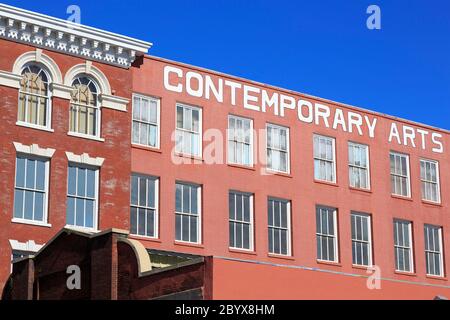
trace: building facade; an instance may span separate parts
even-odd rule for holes
[[[85,27],[69,28],[62,21],[9,7],[0,6],[0,97],[3,134],[2,140],[1,185],[0,280],[3,285],[11,272],[11,259],[34,254],[61,229],[66,227],[92,233],[113,228],[128,230],[129,237],[149,249],[208,257],[211,282],[204,297],[215,299],[417,298],[424,299],[450,295],[448,279],[450,191],[450,136],[448,131],[335,102],[144,54],[151,44]]]

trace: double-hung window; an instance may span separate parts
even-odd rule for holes
[[[248,250],[253,250],[253,194],[231,191],[229,194],[229,244],[230,248]]]
[[[443,252],[442,231],[442,227],[430,225],[425,225],[424,228],[425,248],[426,264],[426,271],[428,275],[437,276],[441,277],[444,276],[443,263]]]
[[[273,254],[289,256],[291,255],[291,232],[290,201],[272,198],[269,198],[268,203],[268,231],[269,249],[269,253]]]
[[[72,88],[70,108],[70,132],[84,136],[100,137],[100,117],[99,92],[97,84],[90,78],[86,76],[82,76],[77,78],[73,81]]]
[[[409,159],[409,155],[394,152],[390,152],[391,184],[392,194],[406,197],[410,197],[410,178]]]
[[[267,134],[267,168],[270,170],[285,173],[290,173],[290,158],[289,154],[290,150],[289,141],[289,128],[276,125],[272,124],[267,124],[266,128]]]
[[[176,146],[175,151],[180,154],[192,156],[201,157],[202,151],[202,113],[200,108],[181,104],[176,104]]]
[[[158,237],[158,179],[150,177],[132,174],[131,179],[131,214],[130,218],[131,234],[141,236],[154,238]]]
[[[349,158],[349,176],[350,186],[354,188],[365,189],[370,189],[369,168],[369,146],[365,145],[349,142],[348,146]]]
[[[330,137],[322,136],[318,135],[314,135],[314,147],[314,175],[316,180],[317,180],[335,183],[336,181],[336,172],[335,149],[335,139]]]
[[[47,128],[50,128],[51,110],[51,100],[49,87],[50,83],[50,78],[47,72],[43,69],[36,65],[31,64],[25,67],[22,72],[22,78],[20,82],[18,116],[18,122],[28,125]]]
[[[412,228],[412,222],[408,221],[400,220],[394,220],[394,239],[395,261],[395,270],[402,272],[414,272],[413,255]]]
[[[371,216],[367,214],[352,212],[351,215],[351,223],[352,245],[352,250],[353,264],[361,266],[372,266],[372,249],[371,226]]]
[[[338,247],[337,224],[337,208],[332,208],[320,206],[316,206],[316,228],[317,250],[317,260],[323,261],[338,262]]]
[[[428,201],[434,202],[436,203],[440,203],[439,166],[437,161],[421,159],[420,162],[421,186],[422,194],[422,199]]]
[[[175,221],[176,241],[179,241],[193,243],[201,243],[201,187],[197,185],[184,183],[176,183],[176,198]]]
[[[247,166],[253,166],[253,127],[252,120],[250,119],[233,116],[230,115],[228,121],[228,160],[230,164],[235,164]]]
[[[159,148],[160,141],[159,134],[160,110],[160,100],[155,98],[135,94],[133,97],[133,110],[132,141],[133,144],[137,144],[154,148]]]
[[[48,186],[49,168],[49,160],[36,157],[31,157],[18,155],[16,159],[15,197],[14,198],[14,220],[26,222],[47,223]]]
[[[67,216],[66,219],[67,225],[82,228],[97,230],[98,218],[98,190],[99,170],[96,168],[69,163],[68,174]]]

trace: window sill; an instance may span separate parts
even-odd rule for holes
[[[42,227],[51,228],[52,226],[52,225],[47,223],[34,221],[22,219],[13,218],[11,221],[13,223],[18,224],[22,224],[35,226]]]
[[[175,240],[174,245],[180,246],[191,247],[200,249],[204,249],[204,245],[199,243],[194,243],[178,241],[176,241]]]
[[[339,187],[339,186],[336,182],[332,182],[321,180],[314,179],[314,182],[318,184],[321,184],[330,186],[335,187]]]
[[[161,149],[154,147],[142,145],[132,143],[132,148],[148,151],[149,151],[161,154],[162,153]]]
[[[269,259],[270,258],[281,259],[286,260],[295,261],[295,258],[291,256],[287,255],[286,256],[282,255],[274,254],[268,254]]]
[[[373,266],[369,266],[361,265],[352,264],[352,268],[366,271],[372,268],[373,268]]]
[[[142,236],[130,234],[129,237],[129,238],[143,241],[147,241],[151,242],[162,243],[161,239],[157,238]]]
[[[320,264],[333,266],[338,267],[342,267],[342,264],[338,262],[329,261],[321,260],[316,260],[317,264]]]
[[[105,139],[93,136],[82,134],[74,132],[68,132],[67,135],[73,137],[86,139],[95,141],[100,142],[105,142]]]
[[[350,186],[349,189],[352,191],[362,192],[364,193],[371,194],[373,193],[371,189],[365,189],[353,187]]]
[[[247,170],[254,171],[256,171],[255,167],[251,166],[242,165],[238,164],[228,163],[227,165],[230,167],[235,168]]]
[[[186,154],[175,152],[173,155],[176,157],[187,159],[194,160],[194,162],[197,161],[200,163],[204,163],[202,162],[204,161],[201,156],[192,155],[188,154]]]
[[[426,278],[436,280],[444,281],[448,281],[448,280],[445,276],[441,276],[429,275],[427,273]]]
[[[16,125],[22,127],[37,130],[44,131],[52,133],[54,133],[54,130],[50,128],[46,127],[39,126],[30,124],[23,122],[19,122],[21,121],[17,122],[16,121]]]
[[[427,200],[422,200],[422,203],[425,205],[427,205],[435,207],[442,207],[442,203],[429,201]]]
[[[272,175],[289,178],[293,178],[293,176],[289,173],[278,171],[273,170],[266,168],[265,173],[266,176],[270,176]]]
[[[75,231],[77,231],[87,233],[99,233],[99,230],[94,228],[89,228],[76,226],[70,225],[65,225],[64,229],[69,229]]]
[[[400,275],[402,276],[417,277],[417,274],[414,272],[398,271],[394,271],[394,274]]]
[[[399,195],[391,194],[391,197],[395,199],[403,200],[413,202],[413,199],[410,197],[403,196]]]
[[[242,249],[234,248],[228,248],[229,252],[231,253],[240,254],[244,254],[256,256],[258,254],[255,251]]]

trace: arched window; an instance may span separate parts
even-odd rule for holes
[[[74,79],[72,86],[73,88],[71,96],[70,119],[70,131],[76,133],[92,136],[99,136],[99,121],[100,113],[98,99],[99,92],[97,84],[90,78],[86,76],[82,76]]]
[[[25,67],[22,72],[22,79],[20,83],[18,117],[19,122],[44,127],[49,127],[50,111],[50,99],[49,84],[50,80],[46,71],[37,65],[30,64]]]

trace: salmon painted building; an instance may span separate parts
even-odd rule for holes
[[[0,115],[2,128],[0,174],[0,282],[6,298],[77,298],[146,299],[176,297],[210,299],[430,299],[450,296],[448,277],[450,210],[450,136],[448,131],[351,106],[148,55],[148,43],[0,4]],[[84,284],[90,289],[78,295],[69,293],[62,270],[76,263],[83,264]],[[109,270],[100,285],[96,283],[99,266]],[[50,264],[53,255],[67,257]],[[100,286],[107,294],[98,294]],[[97,249],[103,243],[105,251]]]

